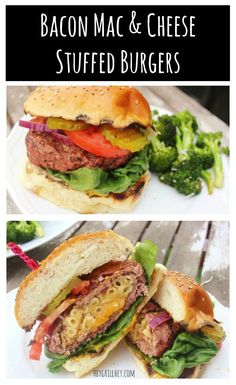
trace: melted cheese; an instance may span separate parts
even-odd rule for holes
[[[63,328],[61,334],[62,339],[69,343],[73,342],[73,340],[78,338],[81,334],[86,335],[89,333],[94,332],[100,327],[107,322],[114,313],[117,312],[121,314],[127,298],[133,287],[133,280],[132,280],[124,275],[124,276],[118,278],[113,281],[105,293],[101,293],[92,299],[90,303],[85,306],[74,306],[67,317],[63,320]]]

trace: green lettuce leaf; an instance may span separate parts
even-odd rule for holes
[[[150,363],[153,370],[165,376],[172,378],[178,378],[186,368],[191,368],[196,366],[207,362],[216,355],[218,350],[217,346],[213,340],[199,332],[200,333],[195,333],[181,332],[177,337],[171,349],[165,352],[161,358],[151,358],[143,354],[145,360],[146,360]]]
[[[110,193],[122,193],[137,182],[140,178],[148,169],[147,149],[145,148],[141,151],[136,153],[128,163],[124,166],[111,171],[105,171],[99,168],[90,168],[84,167],[71,171],[65,173],[57,171],[51,169],[47,169],[47,172],[51,175],[61,180],[72,188],[79,191],[94,191],[103,195],[107,195]]]
[[[101,350],[104,346],[114,341],[121,336],[124,330],[131,322],[136,312],[138,306],[142,299],[140,295],[136,300],[129,308],[129,309],[120,316],[106,331],[87,343],[82,345],[69,356],[60,355],[58,354],[52,353],[47,349],[47,345],[45,345],[44,350],[45,355],[52,360],[48,365],[48,370],[53,373],[59,373],[66,361],[73,356],[90,352],[97,352]]]
[[[158,248],[151,240],[145,240],[144,242],[140,243],[138,243],[135,247],[134,254],[133,252],[134,259],[142,265],[145,271],[147,276],[148,282],[150,281],[150,278],[155,267],[155,265],[157,261],[156,256],[157,256]]]
[[[47,366],[47,367],[49,371],[49,372],[54,373],[59,373],[62,369],[63,366],[67,360],[67,358],[62,358],[64,359],[55,359],[49,362]]]

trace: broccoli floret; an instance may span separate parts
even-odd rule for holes
[[[223,185],[224,176],[221,155],[223,153],[229,156],[229,147],[221,148],[220,145],[222,133],[199,133],[197,119],[188,111],[186,110],[173,115],[163,115],[157,117],[158,113],[154,113],[153,127],[157,132],[157,138],[153,139],[149,149],[149,157],[150,169],[158,175],[161,181],[173,187],[178,191],[186,195],[197,194],[200,192],[202,187],[201,180],[204,180],[207,186],[209,194],[213,194],[214,186],[221,188]],[[214,180],[211,172],[206,171],[213,168],[214,172]]]
[[[41,224],[37,221],[30,221],[33,225],[34,223],[35,229],[35,236],[39,237],[40,238],[44,236],[45,235],[44,230]]]
[[[198,129],[198,124],[196,118],[187,110],[186,110],[176,114],[177,133],[176,134],[176,146],[179,153],[180,154],[181,154],[187,151],[191,148],[194,143],[195,134],[197,133]]]
[[[224,146],[226,147],[221,147],[221,153],[227,156],[231,155],[230,154],[230,150],[228,146]]]
[[[213,193],[214,189],[214,180],[210,171],[206,170],[202,170],[201,172],[201,176],[203,180],[204,180],[206,184],[208,189],[208,193],[211,195]]]
[[[164,172],[170,169],[174,161],[176,160],[177,156],[177,152],[176,148],[168,146],[168,147],[156,137],[152,139],[152,140],[149,147],[148,154],[150,169],[152,171],[156,173],[163,172]]]
[[[202,186],[200,178],[198,178],[194,180],[188,177],[184,178],[183,175],[177,173],[173,171],[171,171],[164,174],[160,175],[160,181],[174,188],[180,193],[186,195],[196,195],[200,193],[202,189]]]
[[[209,149],[212,153],[214,158],[214,163],[213,168],[215,177],[214,182],[215,187],[220,188],[224,187],[223,186],[224,180],[224,176],[222,160],[221,153],[221,148],[220,148],[222,136],[222,132],[210,133],[201,132],[198,136],[197,141],[197,145],[200,147],[205,148],[205,147]]]
[[[159,114],[158,110],[156,109],[152,111],[152,115],[154,116],[158,116]]]
[[[185,191],[185,196],[188,189],[184,186],[186,186],[186,180],[190,186],[190,192],[192,188],[197,191],[196,193],[200,192],[200,183],[199,178],[203,179],[207,185],[208,190],[209,194],[212,194],[214,189],[214,182],[211,173],[206,170],[214,165],[214,158],[211,152],[194,146],[193,148],[184,155],[179,155],[178,159],[174,162],[172,166],[171,171],[175,173],[175,179],[179,181],[179,185],[178,192]],[[188,182],[188,181],[198,181],[198,183],[196,184]],[[183,183],[183,188],[181,188],[181,183]]]
[[[208,148],[206,147],[202,148],[195,146],[193,146],[191,150],[189,151],[190,155],[192,153],[193,155],[193,152],[198,159],[198,160],[201,164],[203,169],[208,169],[213,167],[214,163],[214,157],[212,151]]]
[[[175,188],[179,192],[185,195],[200,194],[202,187],[201,180],[200,180],[202,168],[197,155],[194,152],[190,153],[179,155],[178,159],[173,162],[170,172],[159,174],[160,180],[164,183],[169,185]]]
[[[201,174],[202,166],[201,162],[199,160],[199,156],[193,151],[190,152],[184,155],[179,155],[178,159],[173,163],[171,170],[172,171],[176,173],[181,179],[189,178],[193,180],[197,179],[200,175]]]
[[[200,178],[194,180],[187,178],[186,179],[179,182],[176,186],[176,190],[180,193],[184,194],[185,195],[196,195],[200,193],[202,189],[202,186]]]
[[[44,232],[41,225],[38,222],[34,221],[11,221],[7,222],[7,242],[22,243],[28,242],[37,236],[40,237],[44,236]]]
[[[167,146],[175,147],[176,145],[176,119],[175,115],[166,115],[168,114],[159,116],[157,120],[153,120],[152,125],[153,123],[153,127],[157,133],[159,140],[165,144]]]

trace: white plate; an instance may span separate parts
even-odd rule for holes
[[[33,332],[25,333],[18,325],[14,316],[14,309],[16,289],[7,294],[7,312],[8,316],[7,323],[7,378],[14,378],[73,378],[73,374],[69,373],[64,370],[57,374],[49,373],[46,366],[49,361],[43,354],[40,362],[30,361],[27,357],[28,349],[28,345],[33,336]],[[229,309],[220,304],[214,297],[215,307],[215,315],[216,319],[223,322],[225,331],[227,336],[219,352],[206,366],[202,374],[202,378],[229,378]],[[138,368],[132,355],[126,349],[122,342],[109,354],[105,361],[95,369],[104,370],[121,370],[123,374],[128,370],[134,372],[136,378],[145,378],[144,374]],[[85,377],[98,379],[92,371]]]
[[[63,233],[75,224],[76,222],[75,220],[71,220],[69,221],[40,221],[41,224],[44,230],[45,234],[44,236],[40,238],[38,237],[32,240],[21,245],[20,246],[24,252],[26,252],[33,249],[43,245]],[[9,250],[7,250],[7,257],[12,257],[14,254]]]
[[[172,188],[160,182],[156,176],[152,174],[151,180],[138,204],[132,212],[134,214],[192,214],[213,214],[217,215],[229,213],[229,161],[227,157],[223,155],[223,161],[225,180],[223,189],[215,189],[214,193],[210,196],[204,183],[202,192],[198,195],[193,197],[187,197],[177,192]],[[16,204],[23,213],[28,214],[75,214],[75,212],[64,209],[49,202],[39,197],[32,192],[25,189],[20,180],[20,175],[23,161],[26,152],[25,145],[25,137],[28,130],[21,127],[16,124],[9,136],[7,142],[7,179],[9,192]],[[172,113],[161,108],[157,108],[160,114]]]

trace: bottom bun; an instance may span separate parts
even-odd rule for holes
[[[148,294],[143,300],[138,307],[135,315],[133,319],[127,327],[123,331],[122,335],[115,341],[105,346],[103,350],[99,353],[90,353],[73,357],[70,359],[63,365],[66,370],[70,372],[74,372],[76,377],[81,377],[95,368],[102,362],[105,360],[110,351],[114,349],[117,345],[132,328],[136,321],[138,315],[147,302],[149,301],[155,292],[166,271],[165,266],[157,264],[155,269],[153,273],[151,282],[149,286]]]
[[[115,194],[111,193],[107,196],[98,195],[96,192],[90,193],[81,192],[73,189],[68,186],[63,182],[55,179],[46,172],[46,170],[34,165],[28,160],[24,163],[21,178],[22,182],[25,188],[32,191],[39,196],[55,204],[64,208],[86,214],[95,213],[112,213],[110,212],[119,213],[130,212],[137,203],[145,188],[150,178],[148,173],[144,174],[135,184],[123,193]]]
[[[160,373],[156,372],[151,368],[150,364],[146,361],[145,360],[142,355],[133,345],[126,337],[124,340],[124,344],[125,344],[127,348],[134,357],[139,368],[145,373],[147,377],[152,378],[161,379],[165,379],[169,378],[169,377],[161,375]],[[198,365],[198,366],[188,369],[184,370],[180,378],[200,378],[202,370],[203,365]]]

